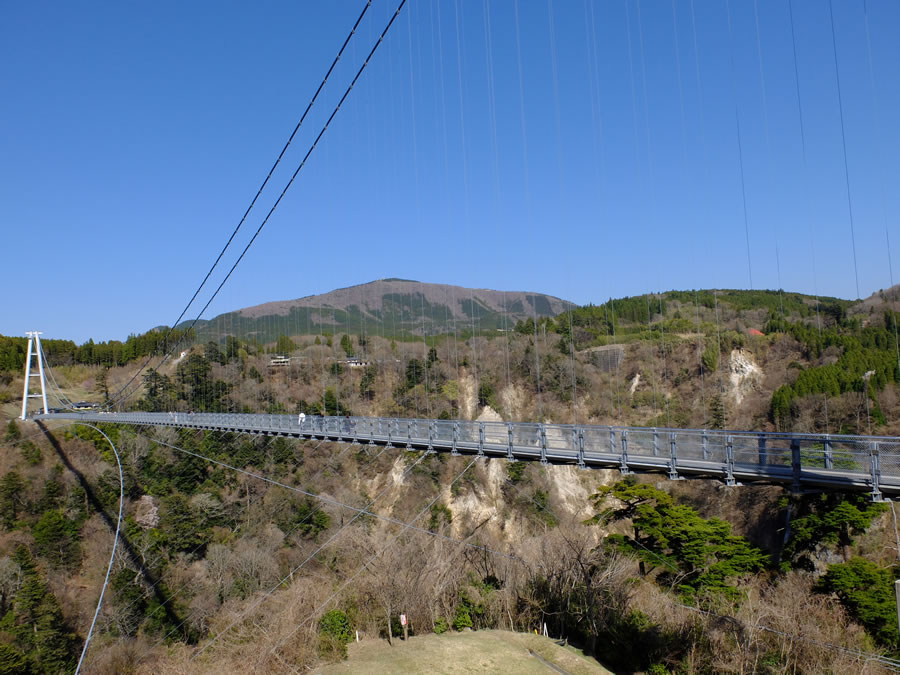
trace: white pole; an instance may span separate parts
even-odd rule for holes
[[[898,626],[900,628],[900,578],[894,582],[895,596],[897,604]]]
[[[35,332],[35,351],[37,358],[40,377],[41,395],[43,406],[43,413],[48,415],[49,411],[47,402],[44,371],[42,349],[39,336],[41,332]]]
[[[23,390],[22,410],[21,419],[26,421],[27,417],[27,407],[29,386],[31,362],[31,353],[33,340],[32,333],[27,332],[28,337],[26,363],[25,376]]]

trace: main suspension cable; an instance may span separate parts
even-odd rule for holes
[[[124,480],[121,462],[116,447],[105,433],[97,427],[89,424],[82,425],[93,429],[102,435],[110,445],[116,458],[120,480],[120,488],[119,509],[113,545],[107,570],[95,611],[76,669],[76,675],[80,671],[92,637],[109,579],[115,558],[121,525],[124,505]]]
[[[292,132],[246,210],[212,265],[175,322],[168,330],[162,344],[166,345],[170,336],[196,299],[245,222],[291,144],[313,106],[318,98],[368,10],[374,0],[367,0],[365,5],[330,66]],[[116,404],[123,399],[119,396],[149,364],[154,354],[152,351],[138,370],[126,384],[116,394]],[[173,345],[166,357],[175,349]],[[191,327],[197,322],[196,318]]]

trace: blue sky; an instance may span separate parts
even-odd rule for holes
[[[855,298],[854,244],[861,297],[890,285],[886,230],[898,266],[900,53],[900,5],[890,0],[833,0],[853,223],[851,228],[828,2],[794,0],[794,22],[806,155],[802,151],[788,3],[781,0],[607,0],[489,0],[410,0],[309,162],[207,315],[268,301],[304,296],[384,277],[551,293],[580,303],[665,289],[751,287],[784,289]],[[43,329],[47,338],[117,339],[175,319],[242,215],[365,3],[364,2],[4,3],[0,9],[0,187],[4,294],[0,334]],[[349,49],[224,262],[223,274],[248,240],[314,138],[397,4],[375,0]]]

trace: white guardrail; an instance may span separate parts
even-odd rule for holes
[[[876,500],[881,500],[884,493],[900,494],[900,437],[862,436],[552,424],[521,422],[490,422],[391,418],[306,416],[302,423],[297,415],[218,413],[144,413],[67,412],[33,416],[38,419],[176,427],[369,443],[469,454],[601,468],[619,468],[624,474],[638,470],[665,471],[673,480],[688,475],[718,476],[731,486],[740,481],[764,480],[791,484],[795,490],[812,487],[867,491]]]

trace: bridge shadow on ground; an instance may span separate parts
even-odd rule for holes
[[[166,594],[160,583],[161,577],[153,573],[151,569],[146,566],[132,544],[127,538],[123,528],[120,532],[120,546],[125,552],[131,564],[140,574],[147,586],[152,592],[157,604],[153,611],[159,611],[160,607],[164,609],[167,624],[174,626],[183,626],[183,621],[171,606],[173,597]],[[63,465],[76,477],[86,496],[90,505],[101,517],[114,534],[116,528],[116,518],[109,514],[97,496],[93,488],[85,477],[72,463],[51,431],[40,421],[35,421],[52,446]],[[178,631],[182,639],[191,641],[191,631],[183,629]]]

